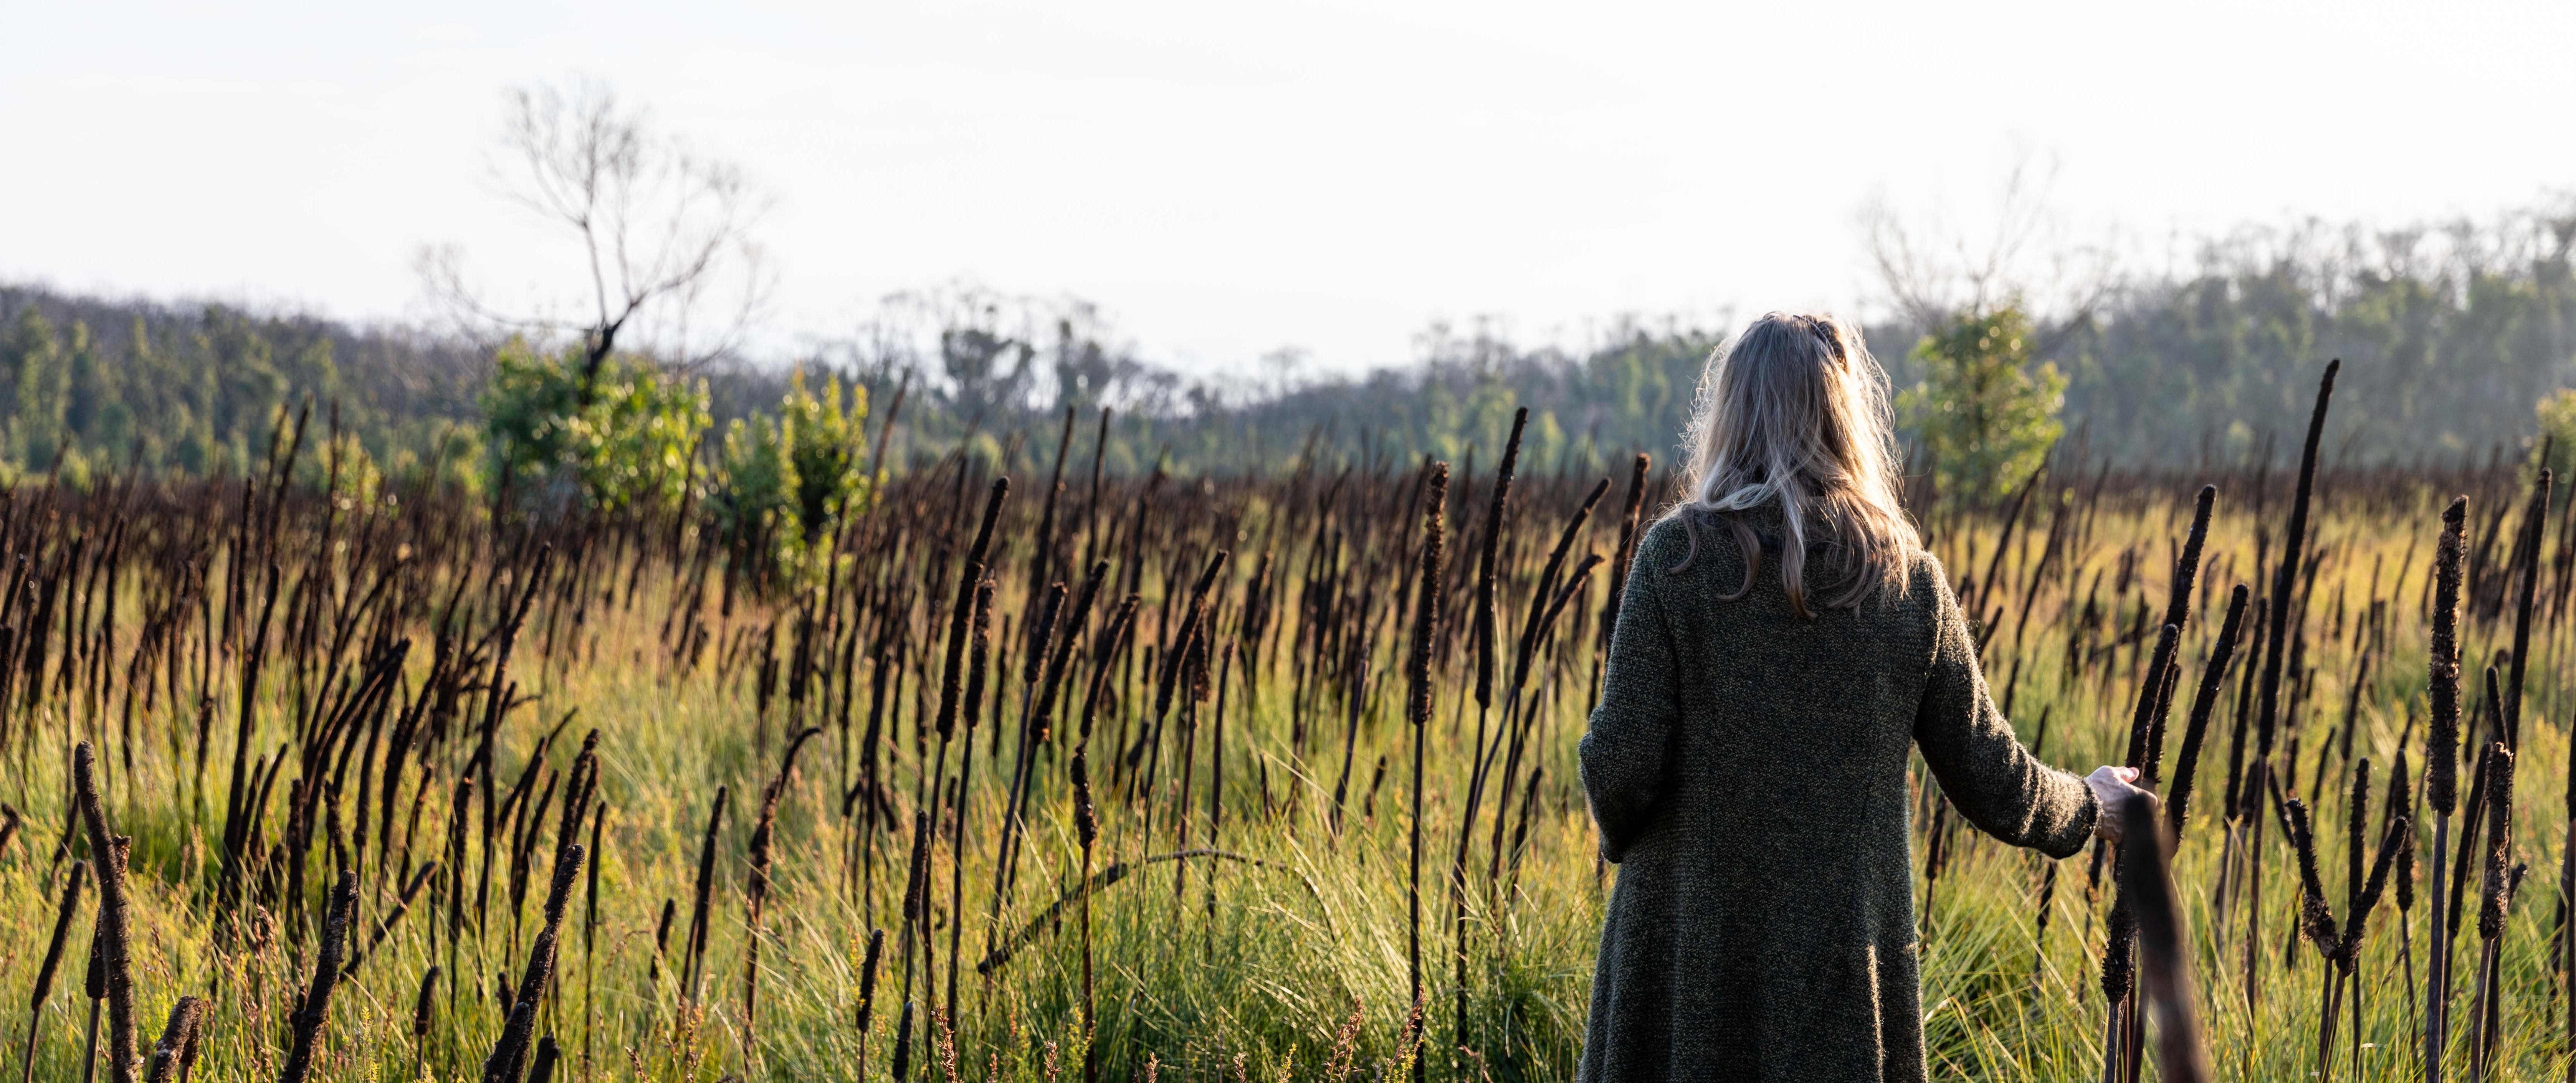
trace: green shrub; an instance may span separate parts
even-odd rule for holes
[[[741,561],[766,585],[817,582],[829,568],[829,554],[846,517],[865,508],[873,481],[864,470],[866,389],[852,385],[845,404],[842,383],[827,375],[821,396],[812,393],[801,370],[795,374],[775,416],[733,420],[725,433],[721,455],[721,474],[709,500],[709,512]]]
[[[709,396],[704,384],[661,372],[647,360],[613,356],[601,366],[587,404],[582,401],[578,352],[546,357],[515,338],[499,351],[492,380],[482,397],[488,441],[501,482],[547,507],[561,507],[577,497],[593,508],[608,510],[640,506],[676,507],[685,499],[689,459],[710,423]]]
[[[1912,355],[1924,368],[1924,380],[1899,395],[1898,407],[1932,457],[1931,468],[1942,492],[1953,497],[1984,500],[2033,473],[2065,428],[2058,418],[2067,382],[2053,363],[2031,364],[2035,335],[2027,316],[2010,306],[1992,312],[1957,316],[1920,340]]]

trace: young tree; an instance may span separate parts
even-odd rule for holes
[[[508,118],[490,163],[491,181],[505,197],[559,228],[575,241],[584,273],[578,301],[557,300],[558,306],[582,312],[576,317],[506,311],[466,283],[460,250],[453,246],[424,249],[416,264],[428,291],[469,326],[511,334],[578,338],[573,405],[586,409],[598,393],[603,371],[622,348],[687,370],[732,355],[767,289],[768,273],[750,234],[769,203],[734,164],[698,154],[655,129],[645,111],[625,107],[605,85],[577,81],[568,88],[532,85],[507,92]],[[718,318],[712,338],[704,325],[711,314]]]
[[[515,338],[499,350],[492,379],[482,397],[489,445],[504,484],[517,485],[540,506],[561,507],[577,496],[595,508],[676,507],[684,500],[688,461],[711,422],[705,382],[666,373],[648,363],[621,355],[604,359],[596,369],[587,368],[586,352],[576,349],[548,357]]]
[[[31,307],[24,310],[0,346],[0,365],[10,377],[9,423],[15,460],[26,469],[41,471],[51,466],[56,456],[64,406],[65,363],[62,345],[51,322]],[[75,349],[87,349],[86,328],[74,324]]]
[[[2032,366],[2033,328],[2017,307],[2007,306],[1990,313],[1960,315],[1950,319],[1920,340],[1912,354],[1924,373],[1922,381],[1899,395],[1899,407],[1931,456],[1936,479],[1943,492],[1969,500],[1984,499],[2035,470],[2064,429],[2058,415],[2067,381],[2051,362]]]
[[[864,509],[874,480],[866,471],[864,426],[868,404],[864,387],[851,385],[846,403],[839,378],[827,376],[820,396],[809,390],[803,369],[796,372],[775,416],[733,420],[723,439],[720,479],[707,499],[710,512],[740,558],[760,569],[760,577],[771,582],[809,583],[820,581],[846,516]]]

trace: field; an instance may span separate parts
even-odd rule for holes
[[[65,1081],[129,1048],[155,1078],[254,1079],[1385,1079],[1540,1079],[1573,1075],[1601,910],[1617,870],[1597,861],[1574,762],[1627,541],[1672,498],[1669,463],[1613,458],[1518,468],[1498,512],[1493,465],[1310,461],[1273,477],[1104,477],[1070,420],[991,460],[956,455],[897,473],[828,548],[837,558],[788,575],[671,512],[505,517],[424,484],[361,502],[292,479],[332,473],[323,446],[283,419],[267,471],[246,480],[21,487],[0,499],[1,974],[9,1069]],[[2164,725],[2146,727],[2157,790],[2196,770],[2173,866],[2193,998],[2219,1078],[2417,1078],[2429,1005],[2451,1004],[2450,1074],[2470,1072],[2481,1012],[2498,1020],[2488,1074],[2523,1079],[2567,1071],[2570,1016],[2561,975],[2571,696],[2562,676],[2576,535],[2509,456],[2419,469],[2320,465],[2275,659],[2263,619],[2300,494],[2296,462],[2135,471],[2062,446],[2048,471],[1987,501],[1914,504],[1978,628],[1995,697],[2043,759],[2074,771],[2126,760],[2179,570],[2190,574]],[[2114,866],[2089,854],[2054,863],[1980,839],[1948,813],[1917,763],[1915,829],[1928,1039],[1937,1078],[2101,1078]],[[2448,853],[2470,869],[2447,999],[2432,996],[2433,816],[2425,791],[2437,546],[2445,504],[2465,493],[2459,800]],[[2383,837],[2409,849],[2355,942],[2328,1065],[2319,1064],[2332,961],[2302,934],[2302,876],[2289,825],[2312,819],[2318,902],[2348,925]],[[2476,840],[2479,748],[2515,742],[2507,849]],[[2479,886],[2494,853],[2526,872],[2487,952]],[[2230,666],[2208,671],[2237,585],[2251,592]],[[2181,563],[2202,484],[2217,490],[2199,559]],[[2259,724],[2267,671],[2280,674],[2270,758]],[[2534,666],[2499,659],[2525,633]],[[2412,830],[2389,831],[2392,785]]]

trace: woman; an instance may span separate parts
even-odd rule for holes
[[[1587,1080],[1920,1080],[1925,1078],[1909,851],[1908,751],[1919,748],[1948,800],[1980,830],[2058,859],[2077,852],[2091,834],[2113,837],[2136,773],[2106,766],[2084,780],[2038,763],[1990,702],[1972,637],[1943,572],[1898,506],[1884,376],[1856,333],[1831,317],[1773,313],[1756,321],[1711,361],[1690,435],[1687,500],[1652,526],[1639,544],[1618,613],[1600,701],[1581,745],[1582,773],[1606,859],[1621,866],[1601,941],[1580,1076]]]

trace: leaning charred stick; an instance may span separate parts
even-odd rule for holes
[[[484,1066],[483,1083],[518,1083],[527,1060],[539,1004],[545,996],[557,954],[561,926],[573,886],[587,853],[578,843],[566,852],[564,861],[556,866],[544,906],[544,923],[532,947],[501,1034]]]
[[[1029,743],[1042,743],[1051,740],[1050,725],[1071,657],[1109,570],[1107,561],[1093,564],[1068,616],[1061,621],[1033,704],[1029,706],[1023,724],[1023,765],[1019,771],[1020,781],[1013,798],[1014,810],[1006,829],[996,901],[996,913],[1015,880],[1017,841],[1034,768],[1026,765]]]
[[[756,1048],[758,976],[765,907],[771,886],[772,854],[778,801],[793,772],[796,756],[807,741],[822,734],[819,727],[807,727],[788,742],[778,773],[764,789],[763,799],[749,847],[746,894],[745,966],[742,1011],[745,1048]]]
[[[435,1006],[434,995],[441,972],[440,966],[432,965],[423,972],[416,998],[412,1020],[411,1029],[415,1052],[414,1079],[422,1078],[425,1061],[426,1041],[431,1028]]]
[[[161,1036],[155,1043],[146,1071],[146,1083],[174,1083],[193,1056],[207,1007],[206,1001],[196,997],[183,995],[173,1005]]]
[[[2296,856],[2302,891],[2300,902],[2300,933],[2316,948],[2327,963],[2333,964],[2341,942],[2337,926],[2326,901],[2316,856],[2312,822],[2307,807],[2298,798],[2289,798],[2283,804]],[[2340,977],[2330,965],[2323,969],[2319,1038],[2320,1068],[2324,1067],[2331,1049],[2332,1025],[2331,995]]]
[[[969,623],[977,585],[982,581],[985,558],[997,517],[1009,491],[1008,477],[996,477],[992,483],[975,540],[966,557],[952,608],[935,727],[943,743],[952,735],[956,719]]]
[[[2165,721],[2176,679],[2180,633],[2187,625],[2194,586],[2217,491],[2215,485],[2204,485],[2197,495],[2193,520],[2173,570],[2164,624],[2176,632],[2171,644],[2160,638],[2157,652],[2149,666],[2144,686],[2156,692],[2143,733],[2145,740],[2143,762],[2131,764],[2141,768],[2143,785],[2153,787],[2159,776]],[[2003,554],[1999,549],[1996,557],[1998,564]]]
[[[2291,511],[2285,531],[2281,560],[2275,569],[2270,597],[2269,622],[2257,714],[2258,763],[2268,763],[2274,745],[2279,711],[2279,690],[2288,631],[2303,564],[2305,538],[2322,431],[2340,361],[2332,360],[2324,369],[2303,446],[2301,466]]]
[[[1470,640],[1475,653],[1476,675],[1475,696],[1480,709],[1490,708],[1495,664],[1497,554],[1528,411],[1526,407],[1517,408],[1502,459],[1495,476],[1480,541],[1477,580]]]
[[[990,617],[995,588],[990,579],[977,584],[973,606],[970,673],[963,708],[965,735],[961,743],[960,768],[955,790],[955,806],[952,810],[950,908],[946,1009],[945,1018],[953,1024],[958,1018],[958,958],[964,922],[963,872],[966,852],[965,844],[974,758],[973,732],[981,713],[990,660]]]
[[[22,1073],[22,1083],[33,1083],[33,1061],[38,1025],[62,957],[68,934],[78,910],[89,867],[88,860],[75,860],[66,880],[57,913],[57,921],[36,976],[31,997]]]
[[[365,948],[354,953],[345,967],[345,975],[354,976],[358,969],[384,941],[392,929],[403,917],[425,887],[440,870],[439,862],[426,862],[402,889],[393,908],[380,919]]]
[[[605,861],[602,848],[605,808],[604,804],[594,807],[587,851],[596,857],[587,864],[585,879],[585,912],[583,924],[583,961],[584,971],[582,1057],[585,1065],[592,1062],[591,1030],[595,1004],[596,934],[601,925],[599,913],[599,868]],[[594,776],[592,789],[597,785]]]
[[[1027,581],[1033,584],[1050,581],[1056,566],[1057,504],[1064,491],[1063,475],[1075,426],[1076,408],[1067,404],[1057,453],[1045,496],[1036,539],[1027,573]],[[1030,642],[1034,653],[1043,654],[1043,645],[1033,636]]]
[[[1610,483],[1606,476],[1598,482],[1568,521],[1542,570],[1538,585],[1531,595],[1517,651],[1511,693],[1517,695],[1525,681],[1532,658],[1541,641],[1543,612],[1561,603],[1552,599],[1567,555],[1579,536],[1592,511],[1606,492]],[[1596,554],[1590,562],[1598,563]]]
[[[1589,575],[1604,559],[1597,553],[1587,553],[1570,574],[1565,576],[1552,599],[1537,617],[1535,642],[1516,670],[1508,702],[1512,705],[1505,713],[1510,738],[1500,777],[1501,783],[1495,803],[1491,840],[1493,857],[1489,864],[1488,885],[1496,880],[1501,862],[1504,817],[1511,806],[1512,790],[1529,736],[1535,728],[1534,715],[1520,699],[1532,655],[1552,639],[1553,630],[1568,605],[1587,583]],[[1472,817],[1475,803],[1471,802],[1467,812]]]
[[[2354,761],[2346,805],[2347,833],[2346,874],[2347,878],[2345,924],[2347,931],[2359,920],[2358,913],[2364,888],[2364,869],[2367,863],[2366,836],[2370,794],[2371,766],[2367,756]]]
[[[1041,696],[1040,683],[1049,669],[1049,660],[1064,612],[1067,591],[1063,582],[1050,583],[1040,607],[1040,618],[1028,632],[1022,680],[1021,716],[1017,731],[1018,738],[1004,824],[1002,843],[997,852],[997,900],[999,893],[1001,858],[1008,856],[1020,811],[1019,802],[1033,750],[1043,724],[1043,716],[1037,713]]]
[[[2164,623],[2186,628],[2193,589],[2217,493],[2216,485],[2204,485],[2196,496],[2194,515],[2184,546],[2176,561]]]
[[[711,808],[702,846],[690,923],[684,943],[681,982],[681,995],[684,1001],[692,1004],[696,1002],[708,934],[717,844],[729,792],[727,787],[720,785]]]
[[[526,1083],[551,1083],[551,1076],[560,1056],[560,1047],[555,1038],[550,1034],[540,1038],[525,1078]]]
[[[358,880],[355,870],[343,870],[332,896],[316,970],[292,1017],[292,1042],[281,1080],[285,1083],[303,1083],[311,1074],[331,1000],[342,973],[344,949],[350,939],[358,898]]]
[[[1145,816],[1139,832],[1150,840],[1156,803],[1150,797],[1158,777],[1165,723],[1176,691],[1194,695],[1204,688],[1203,667],[1193,669],[1193,659],[1204,662],[1208,598],[1231,553],[1221,549],[1212,556],[1195,583],[1181,625],[1159,655],[1162,666],[1149,723],[1136,746],[1128,750],[1126,783],[1131,797],[1144,795]],[[1146,753],[1151,752],[1141,778],[1134,769]],[[1184,712],[1194,719],[1194,709]]]
[[[2218,701],[2224,697],[2224,683],[2241,631],[2250,593],[2242,583],[2231,590],[2229,606],[2197,692],[2176,765],[2167,807],[2168,829],[2178,843],[2182,835],[2207,726]]]
[[[2398,812],[2388,823],[2362,892],[2349,910],[2337,956],[2337,966],[2347,977],[2352,973],[2357,963],[2369,916],[2383,896],[2391,874],[2414,844],[2411,820],[2402,812]],[[2402,788],[2393,785],[2390,796],[2391,805],[2402,802]]]
[[[899,1082],[907,1078],[911,1052],[912,1028],[916,1005],[913,993],[915,969],[913,965],[919,946],[930,934],[924,911],[932,826],[930,808],[916,809],[903,906],[903,972],[904,996],[892,1058],[892,1077]]]
[[[1175,632],[1161,657],[1162,666],[1153,707],[1153,717],[1158,730],[1170,707],[1192,645],[1203,632],[1203,626],[1207,618],[1207,599],[1230,556],[1230,551],[1221,549],[1212,555],[1193,586],[1180,628]]]
[[[100,947],[94,937],[87,959],[84,976],[84,993],[88,1001],[87,1016],[81,1060],[85,1082],[94,1078],[94,1070],[97,1059],[98,1027],[101,1005],[106,993],[106,979],[101,958]]]
[[[2340,942],[2338,928],[2326,900],[2316,857],[2310,813],[2306,805],[2297,798],[2289,798],[2282,803],[2289,825],[2301,880],[2300,933],[2323,953],[2329,955]]]
[[[883,927],[871,928],[861,969],[860,983],[855,1015],[855,1027],[858,1037],[858,1053],[855,1075],[863,1080],[867,1077],[866,1060],[872,1029],[874,1001],[885,939]]]
[[[2547,521],[2552,485],[2552,471],[2545,467],[2538,472],[2526,510],[2523,529],[2516,545],[2521,572],[2515,604],[2515,625],[2510,667],[2500,714],[2506,747],[2518,751],[2524,677],[2530,642],[2530,626],[2539,576],[2542,538]]]
[[[2148,746],[2153,731],[2156,708],[2163,688],[2165,668],[2170,665],[2177,647],[2180,629],[2168,622],[2161,628],[2145,678],[2141,682],[2128,739],[2125,766],[2142,771],[2142,781],[2152,784],[2152,776],[2143,774],[2152,758]]]
[[[128,837],[110,835],[101,798],[94,753],[86,741],[74,749],[75,796],[99,879],[100,893],[96,938],[105,976],[109,1023],[110,1078],[119,1083],[131,1083],[135,1079],[137,1043],[130,958],[131,920],[126,880]]]

